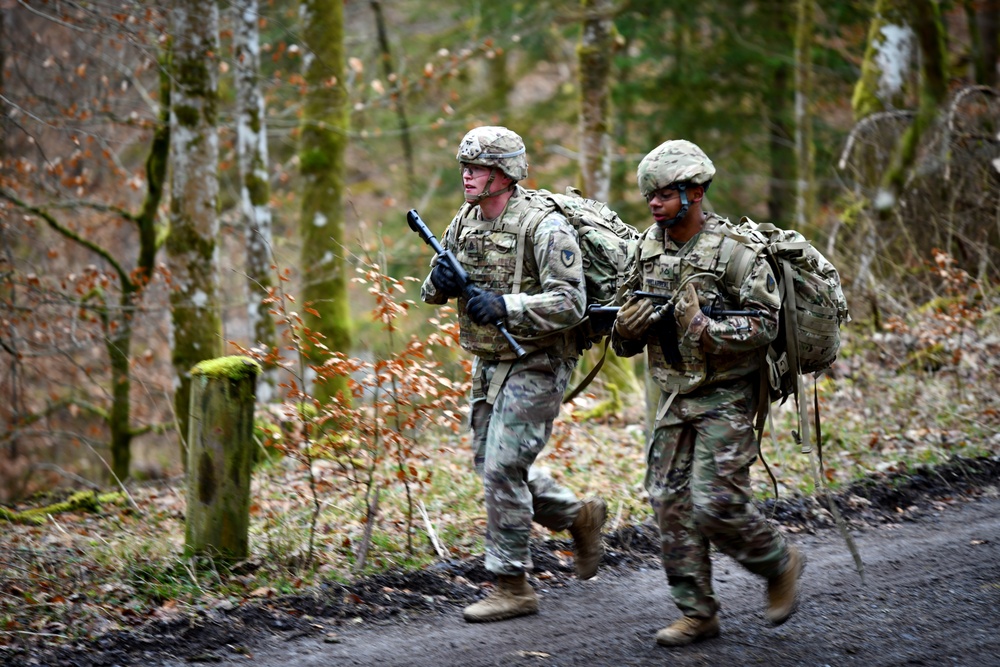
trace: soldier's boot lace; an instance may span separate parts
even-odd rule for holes
[[[656,635],[656,641],[658,645],[675,647],[688,645],[706,639],[717,637],[719,633],[719,625],[718,616],[706,618],[683,616],[668,627],[661,629]]]
[[[606,503],[601,498],[588,498],[582,502],[580,510],[569,529],[574,542],[575,568],[579,579],[584,580],[592,578],[596,573],[600,562],[604,554],[604,544],[601,534],[601,530],[607,515]]]
[[[796,609],[798,599],[799,581],[806,562],[805,557],[799,549],[794,546],[788,546],[789,553],[786,566],[782,573],[768,580],[767,594],[768,598],[768,607],[765,613],[767,620],[774,625],[779,625],[785,622]]]
[[[468,622],[493,622],[538,613],[538,601],[535,591],[528,582],[525,573],[513,576],[499,575],[496,587],[486,598],[465,608],[463,613],[464,619]]]

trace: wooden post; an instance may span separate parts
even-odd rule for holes
[[[187,478],[186,553],[216,556],[228,560],[247,558],[249,551],[248,537],[251,475],[253,453],[253,425],[256,379],[263,369],[255,360],[241,356],[231,356],[203,361],[192,369]]]

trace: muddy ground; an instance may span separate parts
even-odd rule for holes
[[[480,560],[444,563],[419,573],[375,576],[348,588],[333,585],[310,593],[205,612],[191,620],[151,623],[135,631],[115,633],[72,647],[43,647],[0,654],[4,665],[62,665],[73,666],[221,664],[278,667],[333,665],[539,665],[808,665],[1000,665],[1000,458],[960,459],[942,467],[868,480],[836,497],[865,563],[865,586],[829,513],[815,499],[793,498],[764,504],[808,556],[799,611],[783,626],[771,629],[762,618],[764,585],[723,555],[715,556],[715,581],[722,604],[722,635],[717,639],[676,650],[655,646],[654,633],[677,616],[656,556],[658,543],[654,527],[632,525],[607,536],[609,550],[598,578],[584,583],[572,577],[572,564],[560,555],[568,543],[556,539],[535,545],[533,584],[540,595],[540,614],[490,625],[468,625],[461,620],[461,607],[485,594],[491,580]]]

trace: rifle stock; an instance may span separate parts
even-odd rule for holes
[[[445,249],[420,217],[415,208],[407,212],[407,221],[410,229],[418,234],[422,240],[434,250],[439,260],[446,262],[456,275],[462,286],[463,295],[467,300],[481,293],[481,289],[471,282],[467,273],[451,251]],[[518,358],[524,357],[527,353],[517,342],[506,328],[502,320],[498,319],[491,324],[499,331]]]

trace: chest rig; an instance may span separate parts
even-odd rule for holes
[[[719,228],[726,221],[711,214],[700,232],[679,249],[665,235],[664,230],[654,224],[640,241],[639,262],[641,289],[671,299],[689,283],[693,283],[703,304],[720,304],[727,308],[736,307],[736,300],[723,285],[729,261],[737,242],[722,233]],[[647,339],[647,354],[651,375],[667,396],[688,393],[711,379],[711,359],[697,342],[686,341],[682,332],[678,331],[677,338],[680,360],[670,363],[656,332],[652,332]]]
[[[524,219],[529,207],[529,197],[521,196],[512,197],[503,213],[498,219],[490,221],[479,220],[473,215],[474,208],[465,204],[451,225],[454,233],[453,246],[456,257],[468,274],[471,282],[484,289],[503,294],[522,292],[533,294],[541,289],[533,253],[520,250],[531,242],[526,237],[534,226]],[[515,355],[495,327],[477,325],[467,316],[466,299],[459,298],[460,345],[466,350],[485,359],[514,359]],[[520,340],[531,338],[531,332],[523,327],[513,326],[509,332]],[[521,345],[528,351],[541,345]]]

